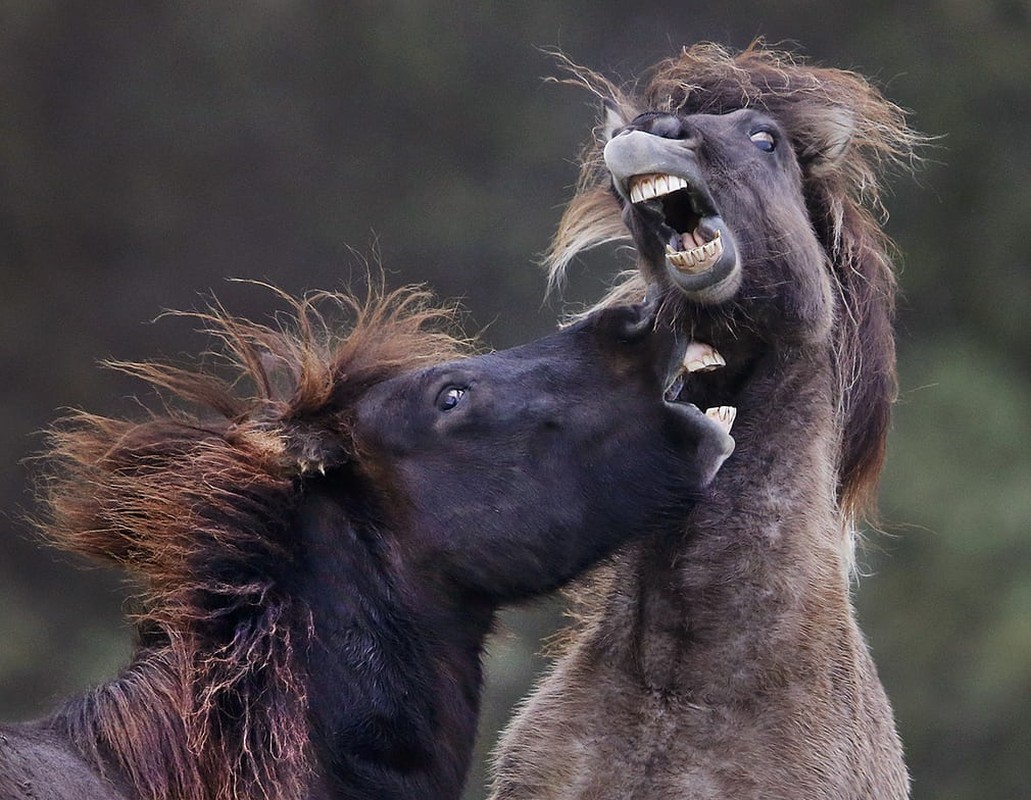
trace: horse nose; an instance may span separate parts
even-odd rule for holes
[[[610,330],[617,340],[623,342],[635,342],[647,340],[653,333],[656,323],[659,308],[661,303],[660,291],[656,286],[651,286],[644,301],[639,304],[624,306],[602,312],[611,326]]]
[[[695,143],[700,139],[697,134],[686,120],[676,115],[663,112],[648,112],[638,116],[627,126],[626,130],[639,130],[662,138],[683,141],[690,144]]]
[[[626,196],[626,182],[631,176],[655,173],[680,174],[684,167],[684,157],[694,158],[702,143],[701,134],[690,122],[673,114],[662,112],[647,112],[638,116],[608,141],[603,152],[605,162],[617,185]]]

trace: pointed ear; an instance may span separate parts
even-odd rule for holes
[[[288,401],[296,390],[301,377],[298,366],[278,354],[263,350],[259,352],[258,357],[266,390],[271,400],[277,400]]]
[[[821,109],[815,108],[808,114],[805,129],[800,137],[803,146],[799,158],[804,168],[814,177],[820,177],[836,170],[848,151],[856,133],[856,121],[852,110],[843,106],[829,106]]]
[[[598,129],[600,142],[606,143],[613,138],[617,131],[627,125],[634,116],[627,116],[626,110],[622,108],[614,101],[610,99],[603,99],[603,117]]]

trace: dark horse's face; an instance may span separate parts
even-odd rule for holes
[[[694,114],[685,116],[647,111],[615,130],[603,153],[623,210],[623,219],[652,278],[680,291],[688,316],[695,319],[738,317],[735,324],[768,338],[813,340],[827,334],[832,320],[831,283],[826,254],[815,235],[802,192],[802,172],[790,143],[774,118],[754,109],[741,109],[724,115]]]
[[[604,310],[555,335],[513,349],[436,366],[388,380],[371,390],[359,404],[356,427],[360,463],[378,486],[393,486],[386,513],[396,516],[395,530],[406,531],[406,548],[414,549],[447,581],[500,600],[552,589],[615,548],[629,536],[662,522],[668,513],[682,512],[691,497],[707,484],[734,447],[726,425],[690,404],[665,400],[667,390],[683,370],[684,350],[669,332],[656,332],[654,308],[638,306]]]

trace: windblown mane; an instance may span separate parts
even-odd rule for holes
[[[330,469],[355,456],[350,436],[353,404],[369,387],[400,372],[468,354],[469,344],[453,335],[454,312],[433,307],[426,292],[410,288],[387,294],[374,290],[364,304],[347,295],[322,293],[291,300],[292,322],[271,327],[233,318],[217,306],[197,315],[220,342],[234,373],[231,383],[213,374],[148,363],[113,365],[171,393],[176,404],[197,410],[164,410],[136,423],[76,412],[53,429],[45,487],[48,513],[43,532],[56,546],[120,565],[140,580],[137,657],[121,676],[64,707],[54,720],[98,767],[106,757],[122,769],[141,796],[163,800],[300,799],[310,769],[302,656],[310,635],[310,616],[285,581],[298,554],[289,523],[304,472]],[[341,337],[329,327],[338,316],[352,319],[350,332]]]
[[[624,90],[600,75],[559,56],[563,67],[572,77],[564,82],[583,86],[627,120],[648,109],[681,114],[726,113],[746,107],[761,109],[777,118],[790,137],[804,174],[804,191],[814,228],[827,254],[840,299],[834,334],[842,438],[839,462],[839,502],[850,521],[871,507],[883,459],[890,409],[896,393],[895,360],[892,326],[895,288],[891,244],[880,227],[884,215],[880,179],[886,168],[911,165],[921,138],[906,125],[905,113],[857,73],[808,65],[791,54],[768,49],[758,44],[736,55],[712,43],[685,48],[678,56],[662,61],[639,83]],[[578,189],[565,212],[545,261],[554,284],[576,254],[601,244],[629,240],[602,156],[603,125],[584,151]],[[641,276],[629,272],[603,303],[619,302],[644,291]]]

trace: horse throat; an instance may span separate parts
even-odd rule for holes
[[[357,522],[352,509],[328,492],[316,492],[304,502],[298,518],[306,556],[301,593],[311,613],[313,636],[305,664],[313,752],[320,791],[315,796],[356,798],[449,797],[459,795],[474,743],[482,675],[480,655],[493,618],[493,609],[461,604],[443,596],[391,551],[398,543],[364,519]]]
[[[622,641],[621,656],[639,684],[660,695],[738,702],[768,690],[771,680],[787,683],[791,677],[812,672],[814,659],[834,659],[841,643],[813,641],[825,631],[852,632],[848,591],[847,545],[835,501],[837,437],[832,373],[828,355],[814,348],[784,353],[768,352],[758,360],[737,399],[736,449],[716,478],[708,495],[695,506],[682,528],[632,547],[617,578],[620,596],[634,598],[603,622],[608,641]]]

